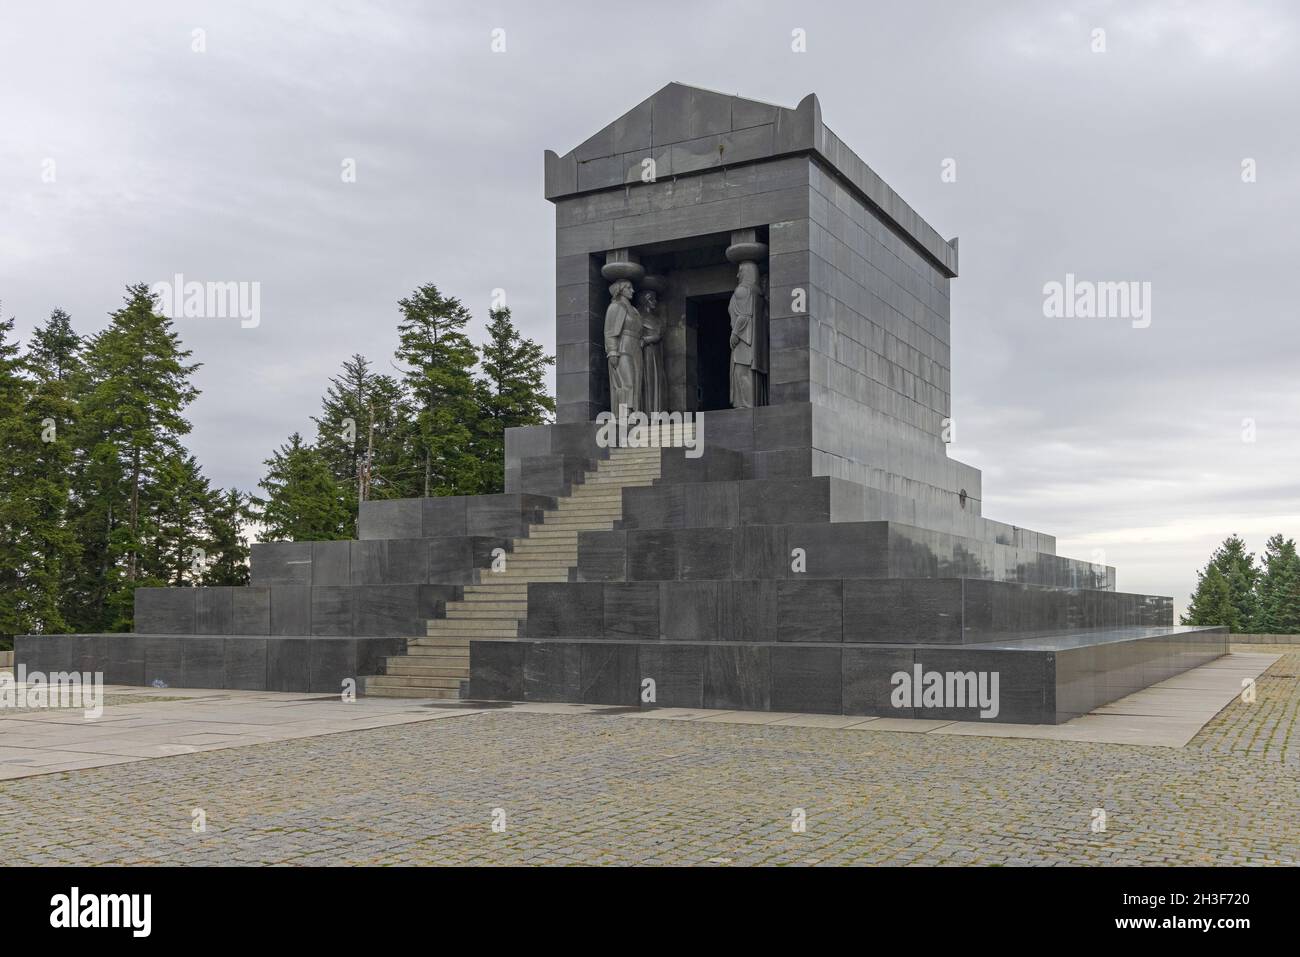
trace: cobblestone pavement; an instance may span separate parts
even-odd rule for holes
[[[1300,856],[1300,776],[1296,772],[1299,651],[1285,654],[1259,682],[1256,703],[1234,702],[1184,749],[1029,740],[627,719],[614,714],[554,715],[496,712],[0,782],[0,851],[6,863],[389,864],[852,864],[1114,864],[1295,863]],[[1105,809],[1107,829],[1093,833],[1094,808]],[[195,808],[206,814],[206,832],[191,829]],[[806,832],[792,829],[795,808],[806,812]]]

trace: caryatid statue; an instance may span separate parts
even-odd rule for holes
[[[635,300],[642,324],[642,411],[648,412],[667,411],[667,382],[662,339],[663,333],[663,319],[659,312],[659,296],[664,284],[661,276],[646,276]]]
[[[768,331],[766,304],[761,283],[758,262],[766,253],[766,244],[747,239],[732,244],[726,251],[727,258],[738,265],[738,285],[731,298],[728,308],[731,330],[730,400],[733,408],[750,408],[767,403]]]
[[[642,322],[640,314],[632,303],[633,289],[631,278],[645,274],[639,264],[627,262],[609,262],[601,269],[606,278],[613,280],[609,288],[611,302],[605,314],[604,336],[609,375],[611,410],[618,416],[641,409],[642,380]]]

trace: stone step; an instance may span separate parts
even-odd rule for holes
[[[438,635],[429,635],[413,638],[408,641],[408,648],[413,646],[442,649],[441,653],[460,655],[469,653],[470,637],[440,634]]]
[[[527,606],[526,596],[522,596],[517,600],[493,600],[449,602],[447,606],[448,615],[452,611],[499,611],[504,612],[517,611],[525,611]]]
[[[396,685],[378,684],[386,676],[377,676],[371,678],[367,678],[365,695],[372,697],[453,700],[460,699],[459,689],[424,688]]]
[[[467,659],[463,663],[454,661],[451,665],[425,665],[423,659],[415,660],[406,656],[397,658],[386,658],[385,677],[395,676],[452,679],[464,680],[471,677]]]
[[[583,529],[586,522],[590,522],[594,530],[596,526],[606,526],[614,519],[607,519],[603,521],[575,516],[560,516],[555,513],[549,513],[543,526],[537,528],[568,529]],[[616,517],[621,518],[621,514]]]
[[[399,657],[391,657],[387,659],[389,666],[396,662],[404,663],[403,667],[426,668],[440,669],[462,673],[468,678],[470,659],[468,655],[409,654]]]
[[[432,619],[428,621],[426,637],[471,637],[478,636],[482,633],[514,629],[520,619],[512,617],[498,617],[489,619],[468,618],[460,619]]]
[[[495,628],[465,627],[451,631],[440,630],[436,632],[431,630],[428,637],[439,637],[444,635],[469,638],[477,640],[496,639],[515,639],[519,637],[519,627],[522,622],[516,621],[511,623],[509,627],[499,627]],[[461,622],[461,625],[474,624]],[[412,642],[420,640],[414,638]]]
[[[511,571],[503,572],[496,576],[497,580],[503,585],[526,585],[531,582],[542,581],[568,580],[567,568],[554,570],[540,570],[531,574],[522,570],[517,572]]]
[[[427,644],[422,643],[432,639],[417,638],[409,640],[405,654],[410,657],[456,659],[468,662],[470,650],[468,639],[463,648],[450,647],[444,644],[431,643]]]

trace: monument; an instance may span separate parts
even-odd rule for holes
[[[1171,599],[1118,592],[1114,568],[1057,556],[1053,536],[984,517],[980,471],[948,457],[943,435],[950,418],[950,287],[958,272],[957,240],[946,241],[825,125],[815,95],[787,108],[672,83],[564,154],[545,155],[545,193],[556,211],[557,422],[507,432],[506,494],[362,503],[359,541],[255,545],[252,588],[141,589],[136,596],[137,635],[19,638],[17,659],[31,667],[105,665],[109,682],[330,691],[356,677],[368,694],[1056,723],[1226,653],[1224,629],[1174,627]],[[661,413],[679,416],[646,442],[613,448],[600,420]]]

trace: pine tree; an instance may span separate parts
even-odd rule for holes
[[[67,596],[77,608],[79,630],[125,629],[131,625],[133,592],[151,570],[142,567],[142,554],[146,546],[144,520],[153,506],[158,470],[169,457],[182,454],[180,438],[191,429],[182,411],[198,394],[189,381],[198,364],[185,364],[191,353],[183,349],[170,321],[156,311],[156,300],[144,283],[128,287],[124,306],[110,316],[109,327],[89,340],[84,354],[87,382],[79,426],[82,460],[74,473],[74,522],[84,551],[77,581]]]
[[[150,496],[152,506],[145,519],[142,539],[146,543],[141,562],[140,581],[178,587],[195,584],[200,581],[212,547],[207,535],[207,516],[212,497],[209,481],[202,474],[196,459],[191,455],[182,453],[166,457],[155,470],[155,495]]]
[[[322,541],[348,538],[351,519],[345,498],[321,453],[311,445],[304,445],[299,434],[295,433],[265,463],[269,470],[259,484],[267,496],[254,499],[258,507],[257,517],[264,527],[264,539],[270,541]]]
[[[476,392],[473,370],[478,353],[463,330],[471,317],[459,300],[443,296],[433,284],[426,284],[399,302],[403,317],[399,325],[398,359],[407,364],[404,380],[414,405],[419,436],[423,475],[421,486],[423,496],[473,494],[479,491],[480,468],[474,454],[473,441],[478,430]]]
[[[1259,622],[1256,631],[1271,634],[1300,634],[1300,558],[1297,553],[1295,541],[1276,534],[1268,539],[1263,560],[1264,568],[1258,583]]]
[[[354,538],[357,503],[364,500],[418,496],[420,492],[421,465],[416,458],[417,435],[413,426],[411,411],[400,386],[392,377],[371,372],[369,362],[362,355],[355,355],[344,363],[342,373],[332,378],[322,403],[322,413],[313,419],[317,425],[316,448],[324,458],[339,486],[353,520],[347,535]]]
[[[61,388],[25,378],[26,363],[18,357],[18,344],[9,341],[15,320],[0,320],[0,570],[0,636],[7,638],[24,633],[53,633],[67,629],[59,610],[59,596],[65,565],[75,558],[78,544],[66,524],[70,455],[67,440],[59,435],[59,424],[70,417]]]
[[[251,517],[248,496],[236,489],[212,493],[206,512],[206,528],[209,545],[208,563],[202,577],[202,584],[215,586],[248,585],[250,580],[250,547],[244,530]]]
[[[1187,611],[1182,618],[1182,623],[1188,625],[1225,625],[1234,633],[1241,631],[1237,610],[1233,603],[1230,588],[1218,565],[1210,563],[1204,572],[1200,573],[1196,590],[1193,594]]]
[[[1228,589],[1229,599],[1232,610],[1227,620],[1213,623],[1229,624],[1233,633],[1244,633],[1256,630],[1257,608],[1256,584],[1259,574],[1253,553],[1247,552],[1244,541],[1235,534],[1230,536],[1215,550],[1205,571],[1198,573],[1197,593],[1200,592],[1202,582],[1210,567],[1215,568]],[[1204,622],[1188,620],[1193,614],[1190,607],[1183,623],[1200,624]]]
[[[483,492],[499,492],[503,490],[505,429],[540,424],[549,421],[556,405],[548,394],[545,385],[546,368],[554,363],[554,357],[546,356],[541,346],[532,340],[522,338],[514,325],[508,308],[492,310],[487,328],[488,340],[480,348],[483,377],[478,381],[480,434],[479,439],[480,487]]]
[[[33,371],[42,381],[55,380],[66,382],[72,379],[85,368],[82,358],[83,340],[72,328],[70,317],[64,310],[56,308],[51,314],[46,324],[34,330],[28,350],[28,361]]]

